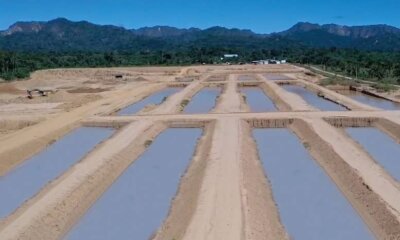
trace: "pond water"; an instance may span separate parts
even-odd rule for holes
[[[356,212],[331,180],[312,158],[297,137],[289,129],[254,129],[253,135],[257,143],[260,157],[266,174],[272,186],[273,196],[277,204],[281,220],[291,239],[302,239],[306,240],[315,239],[373,239],[373,237],[364,223]]]
[[[241,81],[257,81],[257,80],[254,76],[248,75],[239,75],[238,80]]]
[[[216,103],[217,99],[221,92],[221,88],[216,88],[206,87],[208,88],[204,88],[193,97],[189,103],[184,109],[184,113],[194,114],[197,113],[207,113],[213,109]]]
[[[400,145],[389,136],[383,132],[376,128],[346,128],[346,132],[364,148],[382,167],[398,181],[400,181]]]
[[[151,95],[135,103],[124,108],[118,112],[118,115],[132,115],[138,112],[144,108],[149,105],[158,105],[162,103],[165,99],[181,90],[181,88],[167,88],[163,90],[162,90]]]
[[[293,80],[293,79],[285,75],[279,74],[267,73],[269,74],[264,74],[264,77],[269,80]]]
[[[320,97],[315,93],[301,86],[293,85],[283,85],[282,87],[286,90],[290,92],[294,93],[300,96],[309,104],[321,110],[326,111],[346,111],[348,110],[344,107],[340,105]]]
[[[171,202],[177,191],[181,177],[187,168],[192,158],[198,140],[202,133],[201,129],[167,129],[156,138],[152,145],[148,148],[144,154],[131,165],[127,169],[91,208],[71,232],[67,235],[66,239],[104,240],[115,239],[150,239],[151,235],[161,226],[169,211]]]
[[[349,97],[355,100],[360,102],[371,106],[387,110],[400,110],[400,104],[381,98],[376,97],[369,95],[363,93],[358,91],[346,90],[348,91],[339,91],[339,93]]]
[[[0,218],[3,218],[10,214],[26,201],[32,197],[37,193],[50,181],[56,178],[76,163],[98,144],[109,137],[115,130],[107,128],[95,128],[83,127],[77,129],[66,135],[36,155],[27,160],[15,169],[0,178]]]
[[[277,111],[277,109],[275,105],[271,99],[266,95],[262,89],[255,87],[244,87],[240,88],[240,90],[246,97],[246,101],[248,105],[249,105],[252,112],[264,112]]]

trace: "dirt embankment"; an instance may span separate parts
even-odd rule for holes
[[[243,97],[239,94],[236,81],[237,79],[237,75],[229,75],[228,83],[224,84],[222,93],[220,95],[217,100],[216,105],[213,111],[212,112],[216,113],[239,112],[243,112],[250,109],[249,108],[245,103]]]
[[[361,127],[376,127],[390,136],[398,142],[400,142],[400,125],[394,122],[389,119],[374,117],[330,117],[324,119],[333,126],[338,128]]]
[[[242,161],[241,168],[242,170],[243,192],[242,196],[244,204],[245,232],[245,236],[244,239],[250,240],[267,239],[289,239],[289,237],[285,230],[283,225],[280,220],[279,212],[273,197],[271,185],[263,170],[262,164],[259,158],[255,141],[251,136],[251,128],[248,123],[243,121],[243,128],[242,135],[243,141],[242,148],[243,148],[241,157]]]
[[[280,86],[276,83],[274,81],[266,80],[262,75],[258,74],[257,77],[260,81],[264,82],[260,86],[264,91],[275,103],[275,104],[280,111],[316,111],[317,109],[310,105],[302,98],[296,94],[289,92],[285,90]]]
[[[158,239],[162,240],[167,239],[182,239],[191,220],[195,212],[201,187],[203,177],[204,177],[208,162],[207,159],[211,146],[211,140],[215,126],[215,122],[210,122],[205,125],[203,135],[198,144],[190,165],[181,180],[178,192],[171,205],[172,206],[168,215],[168,216],[161,227],[155,235],[154,239]]]
[[[241,142],[240,135],[240,121],[237,119],[225,119],[216,121],[215,130],[211,140],[212,146],[207,160],[208,162],[206,172],[202,182],[201,190],[195,212],[190,222],[183,238],[186,239],[232,239],[243,239],[244,231],[244,227],[242,201],[241,193],[242,189],[240,162],[241,150],[240,146]]]

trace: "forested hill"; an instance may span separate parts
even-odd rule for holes
[[[17,22],[5,30],[0,32],[0,50],[32,52],[56,52],[83,51],[94,52],[119,51],[166,50],[188,48],[193,46],[197,47],[218,48],[225,47],[230,48],[273,49],[292,48],[302,46],[322,48],[327,48],[331,47],[378,51],[400,51],[400,29],[385,25],[358,26],[354,27],[342,26],[333,24],[325,25],[306,23],[298,23],[286,31],[270,34],[258,34],[249,30],[231,29],[220,27],[214,27],[203,30],[195,28],[181,29],[165,26],[148,27],[137,29],[130,29],[109,25],[97,25],[85,21],[73,22],[63,18],[60,18],[46,22]]]
[[[197,28],[181,29],[165,26],[159,26],[136,29],[127,29],[120,27],[108,25],[97,25],[85,21],[73,22],[63,18],[59,18],[48,22],[17,22],[4,31],[0,31],[0,78],[8,80],[28,77],[31,72],[40,69],[67,67],[102,67],[148,65],[169,65],[210,64],[221,63],[221,57],[227,53],[237,53],[240,57],[228,60],[234,62],[248,62],[253,60],[273,58],[284,58],[293,63],[310,64],[318,65],[329,70],[350,76],[354,76],[382,83],[400,83],[400,30],[394,27],[381,25],[350,27],[331,24],[327,25],[322,25],[307,23],[298,23],[291,28],[282,32],[269,34],[258,34],[249,30],[231,29],[220,27],[214,27],[202,30]]]

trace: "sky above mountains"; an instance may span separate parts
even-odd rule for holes
[[[206,28],[217,25],[232,28],[250,29],[258,33],[268,33],[280,31],[287,29],[299,21],[305,21],[323,24],[330,23],[349,25],[387,24],[400,27],[400,19],[397,14],[400,7],[400,0],[285,0],[258,0],[246,1],[232,0],[228,1],[224,0],[78,0],[0,0],[0,29],[6,29],[12,24],[18,21],[45,21],[59,17],[65,17],[74,21],[85,20],[99,24],[109,24],[131,28],[137,28],[145,26],[164,25],[186,28],[191,27]]]

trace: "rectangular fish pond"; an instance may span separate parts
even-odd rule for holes
[[[254,76],[250,75],[239,75],[238,78],[239,81],[257,81],[257,80]]]
[[[181,90],[181,88],[177,88],[169,87],[153,94],[135,103],[124,108],[118,112],[118,115],[131,115],[135,114],[143,109],[147,106],[152,105],[158,105],[162,103],[164,101],[170,96],[176,93]]]
[[[115,130],[107,128],[102,128],[82,127],[73,131],[51,145],[36,155],[27,160],[17,167],[5,175],[0,177],[0,219],[6,217],[14,211],[27,200],[31,198],[43,188],[46,184],[59,176],[82,158],[98,144],[109,137]]]
[[[213,109],[216,103],[217,99],[221,92],[221,88],[206,87],[201,90],[195,95],[184,109],[184,113],[194,114],[197,113],[207,113]]]
[[[315,92],[309,90],[301,86],[293,85],[283,85],[282,87],[286,90],[293,93],[298,95],[304,99],[307,103],[321,110],[326,111],[346,111],[349,110],[340,105],[328,100],[318,96]]]
[[[389,100],[383,99],[385,98],[380,98],[363,93],[358,91],[348,90],[342,90],[338,92],[343,95],[347,96],[355,100],[370,106],[380,108],[386,110],[400,110],[400,103],[393,102]]]
[[[277,109],[274,103],[264,92],[261,88],[255,87],[241,87],[240,89],[241,93],[245,95],[247,104],[248,104],[252,112],[266,112],[277,111]]]
[[[171,201],[176,194],[179,186],[180,179],[189,165],[196,147],[198,140],[202,133],[201,129],[187,128],[172,128],[165,131],[159,135],[142,156],[141,156],[134,162],[128,168],[88,211],[85,215],[65,238],[70,240],[77,239],[93,240],[126,239],[149,239],[156,230],[160,227],[167,216],[170,208]]]
[[[281,74],[268,73],[263,75],[266,79],[271,80],[276,80],[274,81],[283,80],[293,80],[293,79],[285,75]]]
[[[376,128],[371,127],[359,128],[346,128],[346,133],[350,136],[360,144],[364,149],[367,152],[395,179],[400,182],[400,144],[388,135]]]
[[[319,239],[374,239],[372,234],[357,213],[336,186],[320,167],[312,158],[297,137],[289,129],[253,129],[253,135],[257,144],[260,158],[262,162],[265,173],[269,180],[272,187],[273,196],[279,211],[281,221],[289,235],[290,239],[302,240]]]

